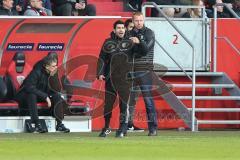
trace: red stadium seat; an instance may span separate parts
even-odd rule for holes
[[[89,5],[90,4],[94,4],[96,6],[97,10],[97,16],[118,16],[127,17],[131,17],[132,13],[130,12],[128,12],[124,11],[123,2],[122,0],[88,0]]]
[[[20,87],[25,78],[26,78],[32,69],[32,68],[29,64],[25,62],[25,57],[24,53],[20,52],[17,52],[14,56],[12,61],[9,66],[7,70],[7,75],[11,81],[12,89],[14,90],[13,93],[16,93]],[[14,97],[14,94],[13,95]]]
[[[9,110],[13,111],[13,110],[19,114],[19,108],[18,103],[13,100],[22,83],[31,71],[32,70],[32,66],[29,65],[25,60],[25,56],[23,52],[16,52],[14,56],[8,67],[4,73],[2,72],[1,76],[2,75],[5,73],[5,81],[7,88],[7,94],[5,100],[4,98],[4,103],[0,103],[0,110]],[[37,106],[39,109],[44,108],[48,108],[46,103],[38,103]]]

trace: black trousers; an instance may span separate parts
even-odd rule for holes
[[[118,78],[117,77],[118,81],[116,79],[114,84],[114,81],[110,80],[110,79],[106,81],[105,86],[105,98],[104,113],[105,123],[105,127],[109,127],[109,123],[112,116],[112,112],[117,95],[118,95],[119,99],[120,114],[119,119],[120,124],[119,129],[124,130],[126,130],[127,126],[129,113],[128,112],[128,104],[129,96],[130,90],[129,92],[130,86],[125,82],[121,83],[121,80]]]
[[[140,88],[139,86],[135,86],[132,88],[131,89],[129,97],[129,103],[128,105],[129,109],[129,113],[128,126],[131,127],[134,125],[134,119],[136,107],[136,102],[140,93]]]
[[[152,90],[154,85],[153,84],[153,79],[154,73],[151,71],[144,70],[142,71],[138,71],[134,72],[134,78],[133,87],[131,90],[129,104],[129,106],[135,106],[136,104],[136,100],[135,98],[138,92],[141,91],[144,101],[147,114],[148,123],[148,127],[149,131],[151,131],[156,130],[158,126],[157,115],[155,104],[153,97]]]
[[[81,10],[78,10],[78,15],[81,16],[96,16],[96,6],[92,4],[87,4],[89,5],[86,5],[85,9]]]
[[[67,4],[63,4],[59,6],[56,6],[55,11],[56,16],[71,16],[73,15],[73,11],[75,10],[74,6],[70,3],[65,3]],[[78,15],[81,16],[96,16],[96,9],[95,5],[91,4],[87,4],[89,5],[86,5],[85,9],[81,10],[78,10]]]
[[[55,12],[56,16],[72,16],[73,7],[71,3],[65,3],[67,4],[63,4],[55,7]]]
[[[16,100],[18,101],[19,105],[21,110],[24,110],[29,109],[29,111],[31,118],[32,123],[36,123],[35,124],[39,123],[39,121],[37,105],[38,102],[45,102],[44,100],[40,99],[37,95],[23,92],[20,96],[18,96]],[[57,123],[60,124],[64,118],[64,113],[67,107],[67,106],[66,102],[62,99],[60,95],[56,93],[56,94],[49,95],[52,105],[50,108],[51,115],[56,118]]]
[[[138,9],[137,7],[138,11],[141,11],[141,8],[143,0],[125,0],[126,4],[128,4],[128,3],[132,5],[133,6],[138,6]]]

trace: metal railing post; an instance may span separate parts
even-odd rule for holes
[[[213,26],[214,30],[213,39],[214,37],[213,44],[214,46],[213,47],[214,51],[213,49],[213,72],[216,72],[217,70],[217,10],[215,6],[214,7],[214,16],[213,23],[214,21]]]

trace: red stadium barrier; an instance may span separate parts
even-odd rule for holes
[[[80,99],[89,104],[93,118],[93,130],[97,130],[103,128],[103,117],[102,113],[103,109],[104,89],[104,85],[95,79],[95,73],[96,63],[102,44],[112,30],[112,26],[116,18],[81,19],[48,19],[25,19],[21,20],[17,19],[0,19],[0,40],[3,48],[1,57],[0,70],[4,70],[4,68],[8,68],[11,60],[16,51],[23,51],[26,56],[26,60],[30,65],[34,65],[37,61],[46,55],[50,51],[56,51],[59,56],[59,66],[61,70],[61,74],[66,73],[72,83],[75,80],[89,80],[90,87],[85,89],[80,89],[75,92],[74,99],[76,100]],[[226,72],[238,85],[239,83],[240,69],[240,56],[223,40],[218,40],[218,71]],[[180,126],[185,126],[184,123],[162,99],[156,99],[155,102],[160,115],[159,128],[176,128]],[[226,19],[222,20],[218,20],[218,34],[227,36],[238,49],[240,48],[239,38],[240,36],[240,32],[238,32],[239,25],[239,21],[232,19],[231,20]],[[140,98],[137,104],[137,111],[135,117],[135,122],[137,126],[146,128],[146,123],[143,123],[146,119],[144,104],[142,98]],[[197,106],[223,106],[227,105],[236,106],[237,104],[233,102],[229,102],[223,103],[219,101],[215,102],[212,101],[208,102],[198,101]],[[111,123],[112,128],[118,128],[118,116],[119,110],[117,106],[113,112],[113,119]],[[229,113],[227,114],[219,114],[217,118],[227,118],[229,117],[239,119],[239,113]],[[210,119],[216,117],[211,114],[203,114],[199,113],[198,116],[204,119]],[[203,90],[202,92],[210,94],[211,90]],[[226,125],[223,127],[232,127],[232,125]],[[209,127],[209,125],[205,125],[201,127]],[[93,68],[90,72],[89,67]],[[226,63],[226,61],[230,62],[232,63]]]

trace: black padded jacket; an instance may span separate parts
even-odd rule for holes
[[[112,31],[110,38],[106,39],[103,45],[100,53],[98,62],[97,67],[97,77],[101,76],[99,75],[104,75],[107,79],[114,75],[115,76],[119,77],[120,76],[125,76],[126,73],[133,71],[132,65],[133,63],[133,57],[136,56],[140,57],[144,55],[145,54],[147,50],[146,46],[141,43],[139,44],[133,44],[131,40],[129,39],[129,35],[126,33],[124,38],[120,38],[116,37],[114,33]]]
[[[84,1],[87,5],[87,0],[52,0],[53,4],[57,6],[68,3],[70,3],[74,4],[79,2],[80,1]]]
[[[40,99],[44,100],[50,95],[57,92],[56,90],[51,88],[50,79],[50,74],[46,72],[46,71],[43,66],[42,60],[38,61],[32,70],[23,82],[18,93],[17,93],[16,97],[21,97],[22,92],[33,94],[37,95]],[[56,83],[60,83],[58,82],[53,82]]]
[[[155,36],[154,32],[150,29],[146,27],[143,27],[143,28],[139,30],[135,28],[130,32],[130,36],[133,37],[138,37],[140,41],[141,46],[143,46],[144,50],[138,49],[140,50],[135,51],[134,63],[134,70],[137,71],[153,70],[153,62],[154,50],[155,40]],[[144,52],[146,53],[139,54],[136,52]],[[142,56],[137,56],[140,55]]]

